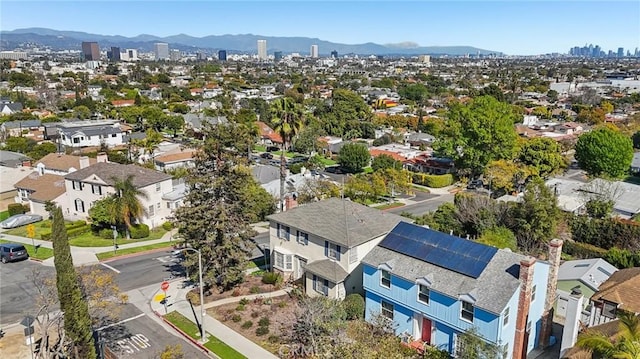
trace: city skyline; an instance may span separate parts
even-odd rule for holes
[[[602,1],[504,1],[496,2],[474,1],[410,1],[406,2],[372,1],[323,2],[309,1],[187,1],[183,2],[165,1],[154,3],[147,1],[127,2],[126,12],[112,2],[92,1],[54,1],[48,2],[3,0],[1,16],[2,30],[37,27],[111,35],[134,36],[144,34],[163,36],[186,34],[197,37],[228,34],[253,34],[263,36],[300,36],[347,44],[357,44],[371,42],[381,44],[415,44],[421,46],[472,46],[513,55],[531,55],[557,52],[566,53],[569,48],[581,43],[598,43],[605,49],[633,49],[640,45],[640,3],[633,1],[606,2]],[[615,16],[605,16],[612,9],[616,9]],[[158,19],[168,19],[158,28]],[[313,22],[308,21],[308,14],[313,14]],[[177,15],[186,21],[174,21]],[[151,4],[155,7],[153,13],[148,11]],[[30,13],[28,17],[15,14]],[[120,21],[113,22],[114,17]]]

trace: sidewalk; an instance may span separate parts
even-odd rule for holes
[[[206,314],[205,310],[204,317],[204,326],[205,332],[216,336],[217,338],[248,358],[273,359],[277,359],[277,357],[265,349],[226,326],[214,318]],[[182,279],[170,282],[170,286],[166,293],[167,301],[167,312],[176,311],[195,323],[200,322],[200,306],[196,306],[192,308],[186,299],[186,295],[193,287],[184,287],[185,280]],[[205,309],[228,303],[239,301],[243,298],[251,299],[260,296],[266,297],[287,294],[286,290],[281,290],[276,292],[227,298],[203,305]],[[159,302],[164,298],[164,293],[158,288],[156,292],[151,297],[149,302],[151,309],[161,315],[165,314],[165,306]],[[194,311],[196,316],[194,319]]]

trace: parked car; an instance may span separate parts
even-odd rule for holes
[[[16,228],[22,226],[32,223],[38,222],[43,220],[43,217],[41,215],[33,214],[19,214],[10,217],[0,223],[0,227],[6,229]]]
[[[0,244],[0,259],[2,263],[6,263],[10,262],[29,258],[29,256],[26,249],[23,245],[19,244],[9,243]]]
[[[273,154],[266,152],[260,155],[261,158],[269,159],[273,159]]]
[[[476,189],[483,188],[484,186],[484,184],[482,180],[476,179],[478,180],[473,180],[468,183],[467,188],[468,189]]]

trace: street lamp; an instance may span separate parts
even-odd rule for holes
[[[204,300],[203,289],[202,266],[202,256],[201,251],[196,249],[187,247],[180,250],[182,251],[186,251],[190,250],[198,253],[199,274],[200,296],[200,327],[201,337],[200,339],[203,344],[205,342],[204,319]]]

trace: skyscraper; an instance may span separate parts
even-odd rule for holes
[[[257,44],[258,58],[260,60],[267,60],[267,41],[265,40],[257,40]]]
[[[619,47],[617,51],[617,57],[622,58],[620,57],[624,57],[624,49],[623,47]]]
[[[97,42],[82,42],[82,49],[83,59],[86,61],[99,61],[100,59],[100,53],[99,49],[98,44]]]
[[[313,58],[318,58],[318,45],[314,45],[316,44],[312,45],[311,44],[310,52],[310,56]]]
[[[178,61],[181,59],[181,55],[180,50],[176,49],[171,49],[170,52],[170,60],[173,61]]]
[[[338,52],[336,50],[332,50],[334,51],[331,51],[331,57],[335,59],[339,58],[338,57]]]
[[[227,61],[227,54],[226,50],[221,50],[219,51],[218,52],[218,59],[221,61]]]
[[[275,51],[274,54],[274,61],[277,62],[281,61],[283,56],[282,55],[282,51]]]
[[[166,43],[155,43],[154,46],[155,59],[158,60],[165,60],[169,59],[169,45]]]
[[[119,47],[111,47],[110,51],[108,51],[107,56],[111,61],[119,61],[121,60],[120,49]]]

